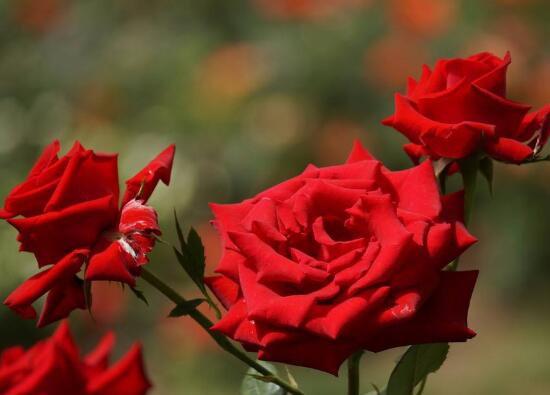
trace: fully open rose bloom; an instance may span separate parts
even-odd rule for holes
[[[4,303],[25,318],[35,318],[36,314],[32,304],[43,295],[48,294],[37,326],[43,326],[67,316],[74,309],[87,307],[83,280],[76,275],[85,267],[85,277],[87,281],[101,280],[118,281],[135,287],[135,276],[139,275],[141,266],[147,262],[147,254],[154,246],[155,236],[160,234],[156,211],[145,204],[159,181],[169,184],[175,146],[168,147],[135,176],[126,181],[126,190],[119,210],[119,184],[117,162],[117,155],[99,153],[85,149],[77,142],[65,156],[59,158],[60,143],[56,141],[45,149],[24,182],[13,189],[6,199],[4,208],[0,210],[0,218],[4,218],[19,231],[20,250],[33,253],[40,268],[48,267],[30,278],[8,296]]]
[[[38,343],[27,350],[19,346],[6,349],[0,353],[0,393],[4,395],[142,395],[146,394],[151,386],[144,370],[141,348],[137,343],[115,364],[109,367],[109,355],[114,344],[114,336],[111,332],[102,339],[96,349],[84,357],[81,357],[78,349],[71,336],[68,325],[63,322],[52,337]]]
[[[460,159],[480,151],[497,160],[519,164],[533,157],[546,143],[550,130],[550,104],[538,111],[529,112],[530,106],[514,102],[506,98],[506,73],[512,57],[508,54],[502,59],[485,52],[465,58],[444,59],[437,62],[432,72],[426,65],[418,82],[410,77],[406,95],[395,94],[395,113],[383,121],[384,125],[392,126],[407,137],[412,143],[405,145],[405,151],[417,162],[420,157],[429,156],[434,159],[443,158]]]
[[[224,243],[224,254],[216,270],[219,275],[206,279],[209,286],[229,311],[213,328],[242,343],[247,349],[258,352],[258,358],[310,367],[336,374],[341,363],[354,352],[361,349],[377,351],[408,344],[465,340],[476,335],[466,324],[470,298],[477,276],[475,271],[452,272],[441,270],[475,241],[462,224],[462,193],[440,196],[430,161],[408,170],[391,172],[374,159],[357,143],[346,164],[322,168],[311,165],[301,174],[241,203],[211,206]]]

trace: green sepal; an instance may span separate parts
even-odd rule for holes
[[[493,196],[493,176],[494,178],[493,160],[489,157],[485,157],[479,161],[479,170],[481,174],[485,179],[487,182],[489,191],[491,196]]]
[[[446,182],[448,175],[448,170],[449,166],[453,163],[453,160],[448,158],[440,158],[440,159],[433,161],[432,164],[434,171],[434,173],[439,182],[440,189],[442,194],[446,194]]]

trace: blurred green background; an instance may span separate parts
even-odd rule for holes
[[[510,49],[513,59],[508,81],[509,98],[539,107],[550,100],[550,3],[546,0],[389,0],[157,0],[0,0],[0,197],[22,179],[43,147],[54,138],[60,139],[67,150],[76,138],[89,148],[119,153],[121,180],[131,176],[169,143],[178,143],[171,188],[159,187],[151,202],[159,212],[166,239],[174,240],[171,212],[175,206],[187,225],[194,224],[205,240],[210,271],[219,255],[217,234],[210,228],[207,202],[236,202],[301,171],[307,164],[328,165],[343,162],[354,138],[360,138],[389,168],[398,169],[411,165],[401,149],[404,137],[380,124],[380,120],[393,111],[393,93],[404,88],[407,76],[419,76],[422,63],[432,64],[439,57],[465,56],[486,49],[501,55]],[[482,269],[471,310],[470,325],[479,335],[467,344],[453,345],[448,361],[438,374],[430,377],[426,394],[510,394],[541,395],[550,393],[550,242],[549,167],[545,163],[520,167],[497,165],[494,198],[481,186],[471,231],[482,240],[464,256],[462,267]],[[245,367],[221,353],[190,319],[165,319],[171,306],[145,284],[141,285],[150,300],[149,308],[116,285],[98,284],[94,290],[94,320],[81,311],[70,318],[80,344],[87,350],[106,329],[118,330],[118,356],[135,340],[144,341],[148,369],[156,386],[153,395],[237,395]],[[31,254],[17,254],[16,231],[4,223],[0,231],[0,300],[37,269]],[[40,331],[2,307],[0,311],[0,346],[31,343],[47,335],[53,328]],[[165,245],[157,246],[149,267],[190,297],[196,294]],[[344,394],[345,381],[302,368],[290,368],[306,393],[318,395]],[[401,349],[363,358],[362,377],[364,393],[372,382],[383,385]]]

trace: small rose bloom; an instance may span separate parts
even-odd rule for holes
[[[222,205],[212,204],[216,226],[222,235],[224,254],[216,270],[219,276],[207,278],[207,283],[228,311],[213,328],[240,342],[250,351],[257,351],[260,359],[305,366],[336,374],[341,363],[353,353],[362,349],[377,351],[410,344],[466,340],[476,335],[466,324],[470,299],[477,275],[476,271],[450,272],[442,269],[477,240],[462,225],[462,193],[440,196],[430,161],[410,169],[393,172],[374,159],[357,142],[347,162],[343,165],[320,168],[311,165],[301,174],[240,203]]]
[[[58,158],[60,144],[56,141],[46,148],[30,172],[26,180],[12,190],[6,199],[0,215],[19,231],[20,250],[33,253],[40,268],[48,267],[27,280],[10,295],[4,303],[25,318],[35,318],[36,314],[32,304],[43,295],[48,294],[37,326],[43,326],[66,317],[73,309],[86,307],[83,281],[77,274],[85,267],[85,281],[105,280],[122,282],[135,287],[135,277],[140,275],[140,267],[147,262],[147,255],[153,248],[156,235],[160,234],[156,211],[146,204],[158,182],[169,183],[175,147],[171,145],[135,176],[126,182],[126,191],[119,209],[119,185],[117,155],[97,153],[84,148],[77,142],[65,156]]]
[[[466,157],[477,152],[483,152],[496,160],[518,164],[530,159],[540,151],[547,141],[550,131],[550,104],[537,111],[530,112],[530,106],[509,100],[506,96],[506,71],[512,60],[508,52],[503,59],[486,52],[464,58],[442,59],[437,62],[432,72],[426,65],[418,82],[410,77],[406,95],[395,94],[395,113],[382,122],[386,125],[395,128],[411,141],[403,147],[408,155],[416,162],[423,156],[428,156],[433,159],[446,158],[458,159]]]
[[[94,350],[86,356],[82,357],[71,335],[67,323],[63,321],[51,338],[42,341],[27,350],[17,346],[7,349],[0,353],[0,393],[6,395],[145,395],[151,387],[144,368],[141,346],[137,344],[133,345],[129,352],[113,365],[109,367],[109,358],[114,342],[114,336],[111,332],[105,336]]]

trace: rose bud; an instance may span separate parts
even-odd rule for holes
[[[403,147],[416,164],[421,157],[461,159],[476,153],[480,153],[499,161],[520,164],[535,157],[546,143],[550,130],[550,104],[537,111],[530,112],[530,106],[509,100],[506,96],[506,73],[511,60],[509,52],[501,59],[489,53],[485,52],[465,58],[442,59],[437,62],[432,72],[426,65],[418,82],[410,77],[405,95],[395,94],[395,113],[384,120],[383,124],[393,127],[407,137],[411,142]]]

